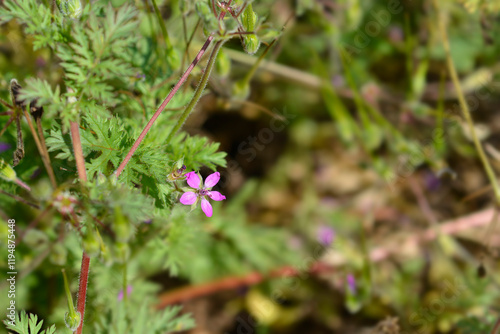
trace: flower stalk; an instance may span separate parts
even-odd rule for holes
[[[198,63],[203,55],[206,51],[214,38],[213,34],[208,36],[206,41],[198,53],[193,61],[188,68],[181,77],[177,83],[167,96],[162,103],[158,108],[141,133],[124,159],[115,172],[115,176],[119,177],[145,137],[158,117],[165,108],[170,101],[184,83],[194,68]]]
[[[90,257],[83,250],[82,257],[81,268],[80,270],[79,287],[77,302],[77,310],[80,314],[82,319],[84,319],[86,297],[90,264]],[[74,122],[70,122],[70,129],[74,153],[79,178],[81,182],[86,182],[87,178],[85,165],[80,136],[78,123]],[[83,326],[83,321],[81,321],[76,331],[77,334],[82,334]]]
[[[489,180],[493,188],[497,205],[500,205],[500,187],[494,172],[481,144],[476,132],[470,110],[465,98],[451,54],[451,49],[445,25],[445,21],[443,17],[440,17],[438,25],[446,55],[446,60],[449,72],[456,91],[460,106],[462,110],[465,119],[468,124],[473,141]],[[437,0],[434,0],[434,5],[438,13],[438,15],[443,16],[442,14]]]
[[[224,42],[225,41],[221,40],[216,43],[213,49],[201,80],[195,92],[193,97],[172,130],[171,131],[166,140],[168,144],[172,138],[178,131],[180,129],[191,113],[199,100],[206,86],[217,57],[217,55]]]

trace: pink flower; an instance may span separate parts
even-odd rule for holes
[[[213,212],[212,207],[207,198],[208,197],[213,200],[217,201],[221,201],[227,198],[219,192],[215,191],[211,191],[211,188],[215,186],[219,181],[220,177],[220,173],[218,172],[212,174],[207,177],[203,186],[202,185],[202,179],[195,171],[185,174],[187,183],[190,187],[195,189],[197,191],[191,192],[186,192],[180,197],[180,202],[185,205],[191,205],[195,206],[199,199],[201,198],[201,207],[203,211],[207,217],[211,217]]]
[[[318,228],[317,235],[317,239],[322,245],[326,247],[330,245],[332,243],[335,236],[335,232],[334,229],[326,225],[323,225]]]
[[[121,292],[119,292],[117,297],[118,301],[122,301],[124,297],[124,293],[123,289],[121,290],[119,291]],[[134,288],[130,285],[128,285],[127,288],[127,295],[128,297],[131,293],[133,289]]]
[[[355,276],[351,274],[348,274],[347,277],[347,285],[349,289],[352,294],[356,294],[356,289],[357,291],[356,285],[357,287]]]

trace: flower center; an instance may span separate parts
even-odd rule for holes
[[[201,196],[205,196],[209,194],[209,191],[207,189],[203,188],[199,190],[199,195]]]

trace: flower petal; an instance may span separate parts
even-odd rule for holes
[[[195,172],[194,171],[186,174],[186,180],[189,186],[193,188],[197,189],[200,187],[201,181],[199,175]]]
[[[211,217],[213,212],[212,207],[208,200],[204,198],[201,201],[201,207],[203,211],[206,215],[207,217]]]
[[[218,183],[220,178],[220,174],[219,172],[215,172],[207,177],[205,181],[205,188],[210,188],[214,186]]]
[[[197,199],[197,197],[196,193],[192,192],[186,192],[181,196],[180,201],[181,203],[185,205],[191,205],[195,203]]]
[[[210,191],[208,195],[211,199],[217,201],[221,201],[226,199],[226,197],[219,192],[217,191]]]

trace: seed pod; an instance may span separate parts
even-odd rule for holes
[[[68,310],[69,310],[65,315],[65,325],[73,332],[79,327],[81,320],[81,316],[79,312],[75,310],[68,282],[65,271],[63,268],[62,271],[64,282],[65,291],[67,299],[68,305]]]
[[[62,15],[68,17],[72,19],[75,19],[81,16],[82,12],[82,6],[80,0],[56,0],[56,3],[58,8]]]

